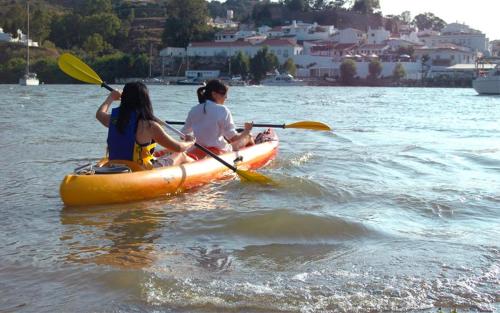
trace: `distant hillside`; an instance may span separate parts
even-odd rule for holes
[[[0,42],[0,64],[4,64],[10,59],[15,58],[26,59],[26,55],[27,51],[26,46],[21,44],[13,43]],[[39,59],[45,59],[47,58],[55,60],[60,55],[57,49],[46,48],[40,47],[30,47],[30,61],[35,62]]]
[[[336,29],[353,28],[361,30],[367,30],[368,27],[375,28],[386,24],[385,23],[386,19],[379,14],[364,14],[344,9],[331,9],[318,11],[298,12],[294,12],[282,7],[274,7],[270,12],[273,20],[280,21],[284,23],[289,23],[294,20],[310,23],[316,22],[321,25],[334,25]]]

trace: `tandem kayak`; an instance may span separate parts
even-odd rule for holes
[[[72,173],[65,176],[60,186],[60,196],[66,206],[74,206],[95,205],[138,201],[176,194],[184,191],[231,175],[232,171],[218,161],[208,156],[195,162],[146,170],[131,162],[125,161],[114,161],[111,166],[105,161],[101,161],[97,166],[77,169]],[[268,131],[264,141],[240,150],[219,155],[224,161],[235,165],[240,169],[248,170],[262,167],[269,163],[276,155],[279,143],[277,136],[271,130],[272,136]]]

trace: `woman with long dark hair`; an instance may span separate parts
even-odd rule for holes
[[[228,87],[219,80],[211,80],[204,86],[199,88],[197,91],[198,100],[199,104],[191,108],[182,131],[190,140],[194,134],[194,137],[199,144],[206,147],[214,153],[221,154],[225,152],[238,150],[250,144],[254,144],[250,133],[252,128],[252,123],[245,123],[244,130],[239,133],[236,130],[230,110],[224,104],[227,97]],[[205,153],[194,147],[188,153],[198,158],[204,157]]]
[[[194,142],[181,142],[177,141],[167,134],[158,122],[153,113],[153,110],[147,87],[143,83],[137,82],[133,82],[125,85],[122,93],[115,91],[111,92],[104,102],[98,109],[96,113],[96,117],[103,125],[109,129],[107,141],[108,145],[108,160],[123,160],[132,161],[137,163],[148,169],[159,166],[176,165],[193,160],[183,152],[193,146]],[[172,154],[167,158],[158,159],[154,157],[153,152],[157,143],[175,153]],[[111,114],[108,112],[112,102],[122,99],[118,108],[112,109]]]

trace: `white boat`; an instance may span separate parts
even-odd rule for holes
[[[283,74],[278,73],[261,81],[261,85],[270,86],[306,86],[307,84],[306,82],[302,80],[296,79],[291,75],[287,73]]]
[[[176,84],[179,85],[204,85],[205,83],[205,79],[201,78],[188,78],[186,79],[177,81]]]
[[[29,58],[30,60],[29,53],[30,42],[29,21],[29,0],[27,3],[27,35],[26,39],[27,53],[27,61],[26,72],[23,77],[22,76],[19,80],[19,84],[23,86],[37,86],[39,85],[39,81],[37,77],[36,73],[30,73],[29,66]]]
[[[228,79],[225,79],[223,80],[227,85],[232,86],[246,86],[248,85],[246,81],[240,76],[234,76]]]
[[[496,94],[500,95],[500,63],[494,69],[487,72],[481,71],[478,76],[473,82],[473,87],[477,93],[482,94]]]
[[[29,72],[19,79],[19,84],[23,86],[35,86],[39,85],[39,81],[37,77],[36,73],[29,73]]]

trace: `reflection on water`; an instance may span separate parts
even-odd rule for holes
[[[154,241],[161,237],[161,227],[168,227],[168,215],[163,211],[155,207],[134,206],[123,206],[95,208],[63,209],[61,213],[61,224],[65,226],[60,239],[68,248],[66,260],[70,262],[91,263],[99,265],[108,265],[126,268],[142,268],[150,266],[155,261],[155,248]]]

